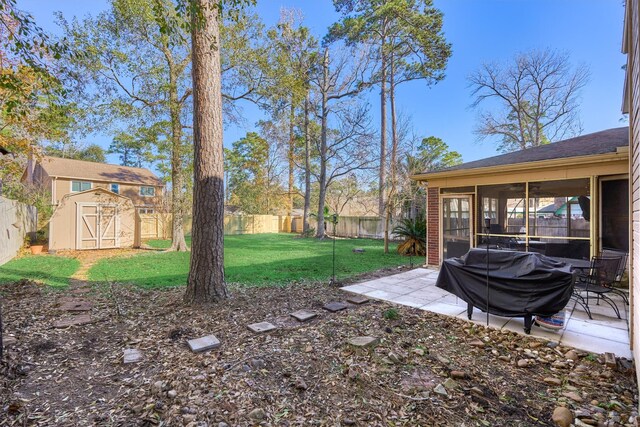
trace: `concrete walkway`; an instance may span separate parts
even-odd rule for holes
[[[568,346],[594,353],[611,352],[621,357],[632,358],[629,342],[628,320],[628,308],[619,296],[612,296],[621,312],[621,320],[617,318],[610,307],[602,302],[600,305],[590,304],[593,320],[589,319],[582,307],[571,301],[565,309],[566,316],[565,329],[557,331],[548,330],[534,325],[530,336],[542,338]],[[467,320],[466,303],[455,296],[435,286],[439,270],[424,268],[418,268],[407,272],[343,287],[343,290],[373,298]],[[524,318],[509,318],[489,315],[489,325],[495,328],[505,329],[524,334]],[[486,314],[475,307],[471,322],[486,325]]]

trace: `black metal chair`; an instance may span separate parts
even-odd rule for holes
[[[616,278],[612,285],[612,293],[618,295],[622,298],[626,305],[629,305],[628,293],[615,286],[621,286],[621,282],[623,278],[627,266],[628,258],[628,252],[624,252],[610,249],[605,249],[601,251],[600,256],[610,258],[619,258],[619,265],[616,274]]]
[[[612,308],[619,319],[621,319],[620,312],[614,301],[608,296],[613,290],[611,286],[615,282],[616,276],[620,262],[620,258],[595,256],[592,257],[590,266],[587,272],[578,275],[574,285],[574,291],[573,296],[574,300],[584,308],[590,319],[593,319],[589,305],[589,301],[595,299],[599,305],[600,300],[604,301]]]

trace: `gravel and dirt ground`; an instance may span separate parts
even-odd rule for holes
[[[634,425],[637,405],[637,392],[632,365],[619,360],[617,366],[605,366],[602,356],[583,353],[506,331],[496,331],[448,317],[374,301],[332,314],[321,308],[327,302],[344,300],[345,294],[337,288],[321,284],[244,289],[233,288],[230,300],[209,307],[189,307],[182,303],[183,288],[150,291],[119,285],[89,285],[77,280],[70,288],[59,292],[27,281],[1,287],[5,338],[10,337],[0,369],[0,425],[76,426],[83,425],[120,426],[173,425],[210,426],[435,426],[520,426],[555,425],[551,415],[573,417],[575,425]],[[62,304],[79,300],[92,302],[91,323],[59,329],[51,327],[55,321],[72,316],[62,310]],[[222,344],[219,349],[199,354],[191,353],[185,340],[214,333]],[[301,308],[317,311],[320,316],[306,323],[298,323],[288,314]],[[348,343],[349,338],[366,335],[380,339],[376,346],[358,348]],[[246,325],[267,320],[279,328],[266,334],[253,334]],[[123,349],[136,348],[144,355],[139,363],[123,364]]]

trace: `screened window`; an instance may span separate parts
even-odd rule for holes
[[[155,187],[149,186],[141,186],[140,189],[140,195],[143,196],[155,196]]]
[[[91,182],[79,181],[72,181],[71,190],[73,192],[77,192],[89,190],[93,187]]]
[[[583,259],[588,259],[590,251],[591,196],[589,179],[573,179],[569,180],[548,181],[481,186],[477,186],[478,212],[476,234],[476,245],[481,246],[488,244],[492,247],[539,252],[549,256]],[[489,231],[485,226],[485,218],[490,220]]]
[[[529,236],[538,237],[544,240],[563,238],[590,238],[590,192],[588,179],[577,179],[571,180],[536,182],[529,183]]]
[[[499,235],[517,235],[523,233],[525,213],[525,183],[513,183],[500,185],[482,186],[478,187],[479,211],[477,229],[483,233],[486,232],[484,222],[486,218],[490,219],[490,234]]]
[[[119,184],[113,183],[111,184],[110,185],[110,190],[114,193],[119,194]]]

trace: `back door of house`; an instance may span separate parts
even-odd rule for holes
[[[470,195],[457,195],[455,196],[442,196],[442,214],[441,218],[442,236],[441,259],[445,259],[462,256],[469,251],[473,234],[472,225],[472,199]]]
[[[77,203],[76,246],[77,250],[115,248],[119,247],[119,228],[118,207],[114,204],[90,203]]]

